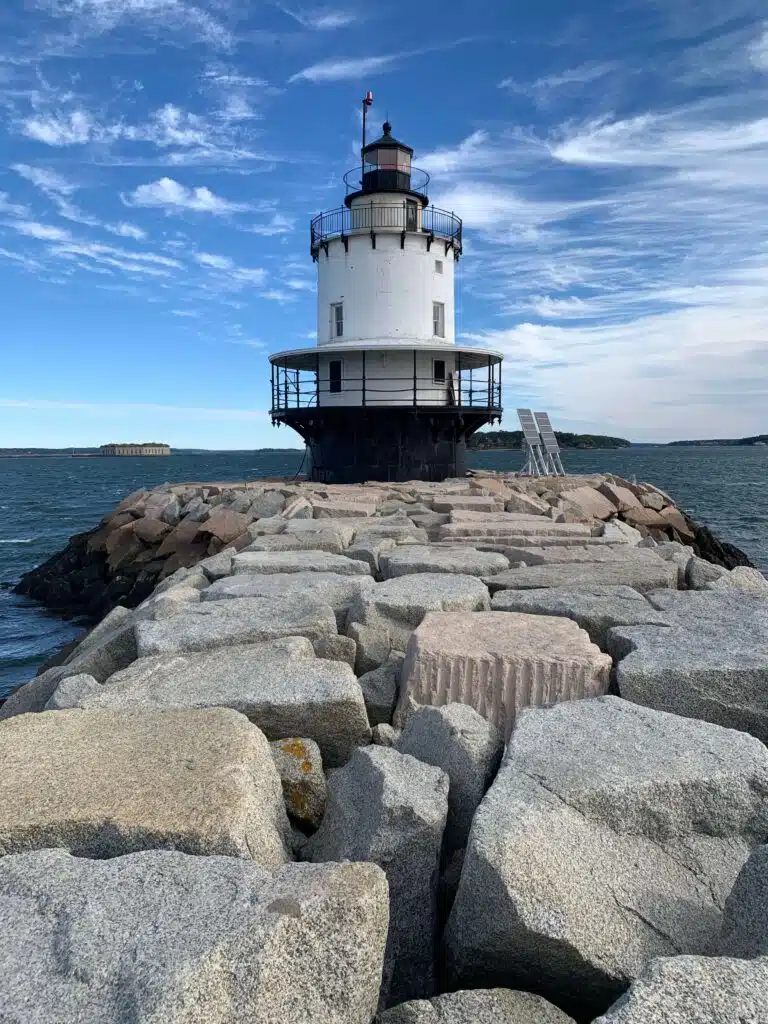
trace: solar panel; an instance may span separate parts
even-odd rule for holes
[[[524,436],[527,453],[527,459],[522,471],[524,476],[539,476],[547,472],[545,457],[541,447],[541,440],[531,409],[518,409],[517,413]]]
[[[534,416],[530,409],[517,409],[517,414],[525,439],[529,446],[534,447],[541,447],[541,440]]]
[[[550,454],[558,454],[560,449],[547,412],[534,412],[534,417],[546,452]]]

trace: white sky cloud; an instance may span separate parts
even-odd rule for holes
[[[317,31],[332,31],[347,27],[360,20],[359,15],[350,10],[323,8],[293,10],[286,7],[279,8],[299,23],[302,27]]]
[[[395,54],[390,55],[349,58],[332,58],[309,66],[294,74],[288,79],[289,83],[294,83],[300,81],[308,81],[314,83],[360,79],[380,72],[390,67],[399,59],[401,55]]]
[[[229,49],[233,42],[231,34],[224,24],[201,6],[177,0],[38,0],[38,4],[57,16],[68,20],[75,34],[86,38],[112,32],[122,26],[131,25],[155,34],[162,32],[179,33],[196,38],[217,49]]]
[[[18,233],[36,239],[50,241],[67,241],[71,236],[69,232],[63,229],[54,226],[28,221],[17,222],[12,225]]]
[[[22,132],[29,138],[56,147],[84,144],[90,140],[94,126],[89,114],[84,110],[75,110],[68,113],[53,113],[42,116],[35,116],[25,119],[22,126]]]
[[[247,209],[247,205],[235,203],[218,196],[205,186],[187,187],[168,177],[165,177],[154,182],[139,186],[127,196],[123,197],[127,205],[160,208],[174,213],[183,210],[220,215],[229,214]]]

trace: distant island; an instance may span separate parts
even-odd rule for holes
[[[768,434],[764,434],[736,439],[686,440],[669,442],[670,446],[768,446]]]
[[[626,439],[602,435],[584,434],[555,431],[556,438],[561,448],[568,449],[610,449],[631,447],[631,442]],[[522,431],[500,431],[476,432],[467,439],[467,447],[471,450],[521,449],[524,436]]]

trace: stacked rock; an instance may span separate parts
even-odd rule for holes
[[[309,1020],[322,1024],[528,1024],[768,1021],[768,920],[763,912],[768,871],[768,582],[755,568],[718,566],[696,554],[696,531],[661,491],[609,477],[528,481],[488,474],[455,481],[339,487],[274,482],[252,489],[192,485],[134,494],[81,545],[108,563],[132,600],[114,607],[79,644],[0,706],[0,1005],[10,1021],[215,1022]]]

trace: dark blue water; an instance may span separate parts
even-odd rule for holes
[[[140,487],[153,487],[167,482],[226,481],[241,483],[269,476],[291,476],[298,471],[304,453],[295,451],[259,451],[178,455],[167,458],[72,458],[0,459],[0,696],[33,676],[38,665],[75,636],[82,626],[51,616],[32,602],[12,595],[8,589],[24,573],[64,547],[70,535],[89,530],[128,493]],[[562,457],[568,473],[613,472],[625,477],[649,481],[669,493],[686,512],[747,553],[755,564],[768,571],[768,447],[676,448],[639,447],[612,451],[568,451]],[[520,452],[473,453],[472,466],[513,471],[522,467]]]

